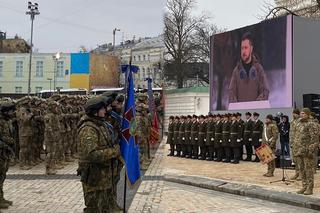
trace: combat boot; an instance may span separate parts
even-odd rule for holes
[[[303,194],[306,195],[312,195],[313,193],[313,187],[307,187],[307,188]]]
[[[306,187],[304,187],[298,191],[297,190],[297,194],[302,194],[306,191]]]
[[[10,205],[7,203],[3,201],[0,201],[0,209],[5,209],[9,208]]]
[[[296,173],[292,178],[291,176],[290,180],[297,180],[299,176],[299,173]]]
[[[268,177],[272,177],[275,176],[271,173],[267,173],[262,176]]]

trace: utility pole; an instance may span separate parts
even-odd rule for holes
[[[61,56],[60,57],[60,52],[59,52],[57,53],[55,54],[57,55],[53,55],[54,65],[54,71],[53,86],[53,91],[55,94],[56,86],[57,70],[58,66],[58,60],[59,60]]]
[[[120,29],[114,28],[113,31],[113,51],[115,51],[115,39],[116,31],[120,31]]]
[[[30,95],[31,91],[31,70],[32,62],[33,44],[33,22],[35,18],[35,16],[40,14],[39,10],[38,9],[38,3],[31,4],[33,3],[29,2],[28,3],[28,11],[25,13],[28,15],[30,15],[31,21],[31,35],[30,50],[29,67],[28,84],[28,96]]]

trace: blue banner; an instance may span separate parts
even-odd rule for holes
[[[133,72],[137,72],[139,69],[138,67],[129,65],[122,66],[122,71],[127,73],[126,85],[127,93],[126,97],[124,114],[122,120],[122,136],[120,141],[121,151],[122,156],[125,162],[126,172],[129,182],[131,186],[135,184],[139,181],[141,176],[140,171],[139,147],[138,142],[135,137],[135,127],[136,129],[135,116],[136,112],[135,105],[134,89]]]

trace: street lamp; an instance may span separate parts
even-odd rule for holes
[[[39,10],[38,9],[38,3],[31,4],[33,3],[29,2],[28,3],[28,11],[25,13],[28,15],[30,15],[31,21],[31,34],[30,51],[29,68],[28,85],[28,96],[30,95],[31,91],[31,71],[33,47],[33,22],[35,18],[35,16],[40,14]]]
[[[116,31],[120,31],[120,29],[114,28],[113,31],[113,52],[115,49],[115,39]]]
[[[61,57],[61,55],[59,51],[58,54],[57,52],[54,56],[53,54],[54,66],[54,77],[53,82],[54,80],[53,85],[54,83],[53,87],[54,87],[53,89],[55,93],[56,87],[56,81],[58,66],[58,61]]]
[[[51,84],[52,78],[48,78],[46,79],[50,81],[50,93],[51,91]]]

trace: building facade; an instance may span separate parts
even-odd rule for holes
[[[31,93],[36,93],[42,90],[53,90],[55,85],[55,89],[63,89],[78,88],[90,90],[95,88],[104,87],[118,87],[119,79],[119,75],[118,77],[120,63],[117,57],[104,54],[76,53],[62,53],[57,61],[54,57],[55,53],[34,53],[32,58],[31,77]],[[0,93],[22,93],[24,94],[28,92],[29,66],[29,59],[30,55],[27,53],[0,53]],[[57,78],[53,78],[55,74]]]
[[[31,79],[31,93],[35,93],[47,89],[53,89],[54,81],[54,74],[56,71],[56,87],[62,89],[69,88],[70,83],[70,76],[69,72],[70,68],[70,54],[62,54],[60,59],[57,61],[53,59],[54,54],[46,53],[35,53],[32,58]],[[0,53],[0,93],[28,93],[29,62],[29,53]]]
[[[102,45],[93,52],[104,52],[113,55],[117,56],[121,60],[121,64],[129,64],[130,60],[130,56],[131,58],[132,65],[138,66],[141,70],[134,76],[135,80],[135,86],[142,88],[147,88],[147,83],[146,78],[151,77],[153,80],[153,87],[160,87],[163,79],[162,74],[162,69],[164,62],[164,55],[165,47],[162,35],[156,37],[150,38],[142,38],[138,40],[130,40],[120,44],[113,49],[113,47],[109,45]],[[120,86],[124,86],[125,79],[125,74],[120,74]]]

